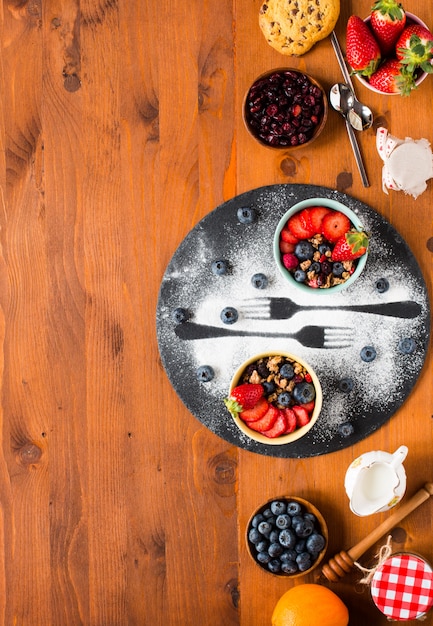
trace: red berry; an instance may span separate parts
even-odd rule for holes
[[[369,77],[377,68],[381,58],[381,54],[379,46],[367,24],[358,16],[353,15],[348,19],[346,34],[346,56],[349,64],[355,72],[363,76]]]
[[[297,428],[300,428],[304,426],[310,422],[311,418],[311,417],[307,410],[306,410],[304,406],[296,405],[295,404],[292,408],[295,413],[296,416]]]
[[[377,0],[372,7],[370,19],[370,26],[379,44],[383,56],[387,56],[394,52],[395,45],[406,24],[406,15],[402,6],[397,0]]]
[[[266,398],[262,397],[253,408],[242,411],[239,416],[243,421],[248,422],[254,422],[260,420],[264,416],[268,409],[270,405]]]
[[[276,438],[286,433],[288,425],[286,416],[283,410],[279,410],[278,415],[272,427],[262,433],[269,438]]]
[[[322,233],[328,241],[332,243],[336,241],[351,228],[351,223],[348,217],[340,211],[333,211],[324,217],[322,223]]]
[[[248,427],[257,432],[262,432],[269,430],[274,424],[279,414],[279,409],[269,403],[268,409],[264,415],[260,419],[253,422],[250,421],[247,423]]]

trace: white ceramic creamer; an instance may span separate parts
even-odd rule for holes
[[[350,501],[350,508],[357,516],[364,516],[388,510],[397,504],[404,495],[406,488],[406,475],[403,464],[409,449],[405,446],[401,446],[392,454],[382,451],[372,451],[364,454],[353,461],[346,472],[345,481],[345,489]]]

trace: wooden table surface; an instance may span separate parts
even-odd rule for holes
[[[358,97],[373,109],[376,124],[358,137],[371,185],[362,187],[341,116],[330,110],[324,133],[309,149],[277,152],[259,146],[245,131],[241,114],[243,94],[256,76],[268,69],[287,65],[310,72],[328,89],[342,77],[328,37],[301,58],[285,58],[267,44],[258,27],[259,0],[182,1],[10,0],[1,4],[0,303],[1,432],[0,483],[0,623],[6,626],[157,626],[263,626],[270,623],[273,608],[279,596],[293,584],[262,571],[248,556],[244,538],[246,523],[253,510],[268,498],[287,493],[313,500],[326,518],[330,532],[328,557],[357,543],[390,514],[385,513],[358,519],[350,510],[343,484],[347,465],[362,452],[378,449],[390,451],[407,444],[407,498],[433,478],[431,352],[413,392],[389,422],[360,443],[332,454],[302,459],[276,459],[236,448],[209,431],[186,409],[171,386],[159,356],[155,325],[158,291],[167,263],[188,232],[220,203],[251,189],[275,183],[308,183],[338,189],[373,207],[401,233],[418,260],[431,296],[433,240],[432,182],[417,200],[400,192],[382,193],[381,162],[375,148],[375,129],[382,124],[395,136],[432,139],[433,78],[429,78],[408,98],[378,96],[355,82]],[[426,502],[392,531],[394,550],[415,551],[433,562],[432,503]],[[351,626],[386,624],[355,571],[336,584],[326,583],[347,603]],[[336,31],[344,47],[346,21],[352,12],[364,17],[370,9],[369,1],[343,1]],[[404,7],[433,27],[433,12],[429,3],[413,0]],[[360,561],[368,567],[380,545],[379,541]],[[295,582],[317,582],[320,570]]]

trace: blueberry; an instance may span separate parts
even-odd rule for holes
[[[279,543],[271,543],[271,544],[268,549],[268,552],[271,557],[278,557],[283,551],[283,546]]]
[[[271,558],[267,551],[265,552],[261,552],[257,553],[256,558],[258,562],[263,564],[267,564],[270,562]]]
[[[197,368],[196,372],[196,376],[199,381],[204,383],[206,382],[210,382],[214,377],[214,371],[212,367],[208,365],[202,365]]]
[[[307,276],[306,272],[305,271],[301,269],[297,269],[294,273],[293,275],[296,282],[302,283],[306,280]]]
[[[250,224],[254,222],[256,220],[257,216],[255,209],[248,207],[242,207],[237,210],[237,217],[240,223],[245,224]]]
[[[316,516],[313,513],[307,512],[304,515],[304,519],[309,519],[314,524],[318,523]]]
[[[277,573],[280,572],[281,568],[281,565],[279,560],[277,559],[271,559],[273,560],[269,561],[268,566],[269,571],[273,573]]]
[[[269,546],[269,542],[266,540],[262,538],[261,540],[256,543],[255,544],[255,548],[257,552],[267,552]]]
[[[415,351],[416,347],[416,343],[414,339],[409,337],[405,337],[400,340],[398,346],[399,351],[403,354],[411,354]]]
[[[275,392],[276,386],[274,382],[272,381],[266,381],[262,383],[265,395],[269,395]]]
[[[268,538],[270,543],[278,543],[279,539],[279,532],[277,529],[273,529],[270,534]]]
[[[297,555],[296,551],[292,549],[288,549],[283,552],[280,556],[280,560],[283,564],[283,562],[295,561]]]
[[[294,399],[296,403],[303,404],[308,403],[314,400],[315,396],[315,389],[313,384],[304,381],[296,385],[295,386],[292,393]]]
[[[236,309],[232,307],[225,307],[221,312],[220,317],[223,323],[227,324],[231,324],[235,323],[238,319],[238,313]]]
[[[279,373],[282,378],[290,380],[294,377],[294,369],[291,363],[284,363],[280,369]]]
[[[310,265],[309,270],[310,271],[316,273],[314,274],[319,274],[321,271],[321,264],[318,262],[314,262]]]
[[[375,285],[376,289],[379,293],[385,293],[389,288],[389,281],[385,278],[381,278],[377,280]]]
[[[294,252],[295,256],[297,257],[299,261],[303,261],[308,260],[313,258],[314,252],[314,248],[312,244],[307,240],[302,240],[296,244]]]
[[[253,517],[251,521],[251,525],[256,528],[259,524],[260,522],[264,521],[265,518],[264,517],[260,512]]]
[[[336,278],[342,275],[345,270],[343,264],[340,262],[334,262],[333,265],[332,272]]]
[[[300,538],[304,538],[309,537],[312,533],[314,529],[314,524],[310,521],[312,520],[305,519],[300,523],[295,525],[294,528],[295,534]]]
[[[307,552],[303,552],[297,555],[296,561],[299,571],[304,572],[310,568],[312,564],[311,559],[311,555]]]
[[[248,534],[248,540],[254,544],[258,543],[261,540],[262,536],[260,532],[259,532],[257,528],[251,528]]]
[[[377,354],[375,348],[372,346],[365,346],[360,350],[360,355],[361,359],[365,362],[371,362],[376,358]]]
[[[320,534],[315,532],[307,538],[306,544],[307,552],[314,554],[318,554],[325,546],[326,542],[325,538]]]
[[[292,516],[298,515],[302,512],[302,508],[301,504],[295,501],[290,501],[287,505],[287,513]]]
[[[321,264],[321,270],[324,275],[327,276],[332,273],[332,266],[331,262],[324,260]]]
[[[329,244],[325,243],[323,243],[319,245],[318,249],[321,254],[325,254],[328,252],[330,252],[330,248]]]
[[[288,561],[281,562],[281,571],[287,574],[294,574],[298,571],[298,567],[295,560],[290,560]]]
[[[295,550],[297,554],[299,554],[306,551],[306,539],[301,539],[297,541],[294,547]]]
[[[291,549],[295,547],[296,541],[296,537],[292,530],[288,529],[282,529],[279,535],[279,542],[284,548],[288,548]]]
[[[285,391],[279,394],[277,398],[277,403],[283,407],[287,407],[290,405],[291,399],[291,395],[289,392]]]
[[[265,362],[260,362],[257,366],[257,371],[259,375],[263,378],[267,378],[269,375],[269,371],[267,366]]]
[[[346,422],[339,425],[338,430],[339,434],[343,437],[348,437],[353,434],[354,430],[354,428],[352,424],[348,422]]]
[[[280,514],[276,519],[276,524],[277,528],[282,529],[280,530],[285,529],[290,527],[291,523],[291,519],[289,515],[285,513],[284,514]]]
[[[285,502],[276,500],[276,501],[271,502],[270,508],[273,514],[278,516],[279,515],[284,514],[286,511],[286,506]]]
[[[211,268],[212,273],[219,276],[227,274],[229,269],[229,265],[227,261],[222,259],[212,261]]]
[[[266,275],[262,273],[257,273],[252,276],[251,281],[252,285],[257,289],[265,289],[268,285],[268,279]]]
[[[272,530],[272,526],[267,520],[260,522],[257,528],[260,533],[265,536],[268,536]]]
[[[177,324],[182,323],[186,321],[191,317],[189,312],[187,309],[180,307],[176,307],[172,312],[172,318]]]
[[[354,384],[352,379],[347,377],[346,378],[342,378],[338,383],[338,387],[340,391],[344,391],[342,392],[348,393],[353,390],[353,388]]]
[[[274,514],[273,513],[270,507],[263,511],[263,516],[267,519],[272,518]]]

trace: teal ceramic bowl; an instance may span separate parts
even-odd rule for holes
[[[349,219],[353,228],[359,231],[363,231],[364,227],[357,214],[348,207],[333,199],[313,197],[299,202],[295,204],[283,215],[278,224],[274,236],[273,247],[273,251],[275,262],[282,276],[285,278],[289,285],[306,293],[318,295],[328,295],[336,293],[348,288],[358,279],[365,267],[368,256],[368,251],[357,260],[356,268],[352,275],[343,283],[338,284],[328,288],[314,288],[304,283],[301,283],[295,280],[292,274],[283,264],[280,249],[280,234],[289,219],[296,213],[306,208],[317,206],[323,206],[335,211],[338,211],[346,215]]]

